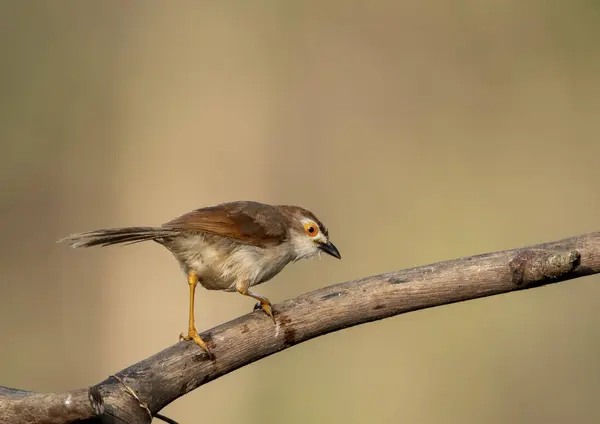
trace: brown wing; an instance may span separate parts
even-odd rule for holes
[[[262,247],[280,244],[287,238],[287,228],[285,218],[275,206],[249,201],[238,201],[194,210],[164,224],[161,228],[209,233],[233,239],[246,244]]]

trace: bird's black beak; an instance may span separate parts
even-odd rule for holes
[[[323,251],[328,254],[338,259],[341,259],[341,255],[337,248],[336,248],[334,244],[329,241],[326,242],[328,243],[319,243],[318,247]]]

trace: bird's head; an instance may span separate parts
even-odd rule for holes
[[[330,241],[328,231],[324,224],[311,212],[303,208],[295,206],[279,206],[288,220],[288,234],[290,242],[294,250],[295,260],[310,258],[325,253],[341,260],[341,254],[332,242]]]

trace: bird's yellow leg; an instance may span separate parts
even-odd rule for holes
[[[241,294],[246,296],[251,297],[259,301],[261,309],[268,315],[272,318],[273,322],[275,322],[275,319],[273,313],[271,302],[267,298],[249,291],[248,282],[244,281],[236,284],[236,291]]]
[[[186,337],[182,332],[179,337],[181,341],[182,340],[188,341],[192,340],[204,350],[209,354],[211,353],[206,343],[200,337],[195,327],[195,316],[194,312],[195,308],[194,304],[195,300],[195,290],[198,283],[198,275],[193,271],[188,272],[188,283],[190,292],[189,305],[189,319],[188,334]]]

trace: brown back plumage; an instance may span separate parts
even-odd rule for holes
[[[279,244],[285,241],[287,237],[286,219],[279,211],[277,207],[252,201],[236,201],[198,209],[185,214],[162,225],[161,228],[171,230],[178,230],[209,233],[233,239],[242,243],[261,247],[265,247]]]

